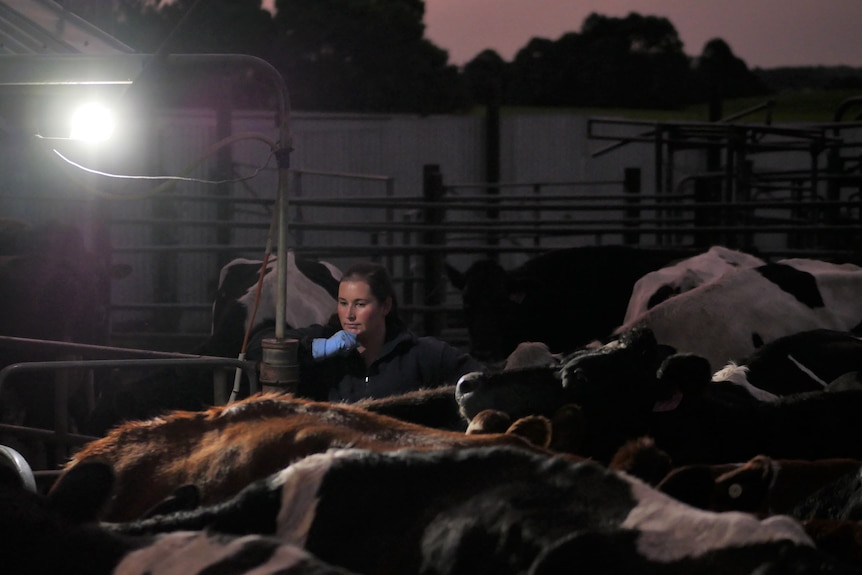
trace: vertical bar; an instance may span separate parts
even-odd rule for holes
[[[279,188],[276,206],[278,210],[277,253],[277,281],[278,291],[276,301],[276,321],[275,338],[280,341],[284,339],[285,327],[286,298],[288,249],[287,244],[287,192],[286,177],[281,174],[283,170],[279,170],[279,179],[282,184]]]
[[[226,199],[216,203],[216,220],[229,222],[234,219],[233,204],[230,200],[232,184],[220,183],[215,186],[215,197]],[[221,182],[228,182],[233,176],[233,158],[231,146],[222,146],[216,153],[215,179]],[[230,136],[232,131],[232,113],[230,107],[221,99],[216,107],[216,135],[217,141],[221,141]],[[231,242],[231,226],[226,226],[217,225],[215,229],[215,241],[218,246],[229,246]],[[215,253],[217,269],[222,269],[232,258],[232,254],[228,251]],[[226,91],[230,89],[222,79],[223,84],[222,89]]]
[[[406,250],[402,257],[402,264],[404,279],[402,290],[402,302],[405,307],[409,307],[413,306],[415,298],[414,296],[415,282],[413,266],[411,262],[412,258],[410,250]],[[415,330],[416,315],[415,311],[409,311],[404,318],[405,322]],[[402,245],[408,248],[411,244],[411,231],[405,227],[402,236]],[[409,213],[405,213],[402,217],[403,223],[407,224],[411,223],[411,217]]]
[[[534,222],[536,223],[533,239],[533,245],[538,248],[541,244],[541,228],[540,224],[541,218],[540,200],[541,192],[541,184],[537,183],[532,186],[535,202],[535,208],[533,211]]]
[[[385,180],[385,194],[388,201],[394,199],[394,179],[390,177]],[[385,220],[387,224],[394,224],[395,217],[394,210],[391,206],[385,209]],[[391,249],[386,257],[386,267],[394,274],[394,256]],[[385,232],[386,236],[386,244],[391,248],[394,244],[394,231],[390,230]]]
[[[430,246],[438,246],[442,249],[426,252],[424,256],[424,301],[425,305],[433,308],[442,304],[445,299],[443,276],[444,278],[443,249],[445,242],[445,235],[442,231],[427,229],[423,232],[424,244]],[[445,191],[443,185],[442,176],[438,165],[425,165],[423,171],[423,193],[426,204],[424,211],[424,223],[428,226],[439,226],[444,221],[444,210],[434,205],[442,201]],[[439,337],[442,332],[442,318],[439,312],[432,310],[424,312],[424,334]]]
[[[489,184],[498,184],[500,180],[501,161],[500,156],[500,90],[499,83],[495,83],[490,101],[486,107],[486,120],[485,124],[486,130],[486,180]],[[486,191],[489,198],[489,206],[497,205],[500,192],[499,186],[489,185]],[[493,231],[488,233],[487,242],[488,246],[498,246],[500,239],[499,232]],[[493,222],[499,221],[500,214],[499,210],[492,207],[487,212],[487,217]],[[495,251],[491,251],[487,256],[493,259],[499,257]]]
[[[46,441],[45,446],[46,453],[50,449],[54,458],[54,463],[64,462],[70,456],[68,440],[69,430],[69,384],[71,373],[67,370],[58,370],[54,377],[54,382],[55,386],[54,393],[54,430],[56,434],[57,442],[52,444]]]
[[[640,221],[640,208],[636,206],[640,203],[641,185],[641,170],[638,168],[624,168],[623,192],[626,197],[625,201],[626,207],[624,213],[625,227],[638,228]],[[637,246],[640,242],[640,234],[636,231],[624,233],[624,244]]]
[[[303,179],[303,173],[300,171],[292,171],[293,179],[293,186],[292,190],[296,198],[303,198],[303,193],[302,185]],[[300,227],[294,233],[297,247],[304,245],[304,232]],[[301,204],[297,204],[295,211],[295,221],[300,223],[304,221],[304,216]]]

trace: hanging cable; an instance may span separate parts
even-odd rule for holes
[[[97,171],[74,162],[64,156],[58,151],[52,148],[53,152],[66,163],[80,171],[99,175],[104,177],[137,180],[167,180],[155,187],[140,193],[115,193],[103,191],[83,179],[72,176],[80,186],[94,194],[111,199],[134,200],[149,198],[169,190],[179,181],[190,181],[213,184],[229,183],[233,181],[241,181],[255,177],[268,165],[269,161],[279,148],[279,144],[264,134],[256,132],[243,132],[226,137],[211,145],[182,171],[180,175],[144,176],[113,174]],[[265,163],[258,168],[251,176],[229,181],[218,181],[190,178],[186,176],[199,166],[206,159],[222,148],[243,140],[257,140],[266,144],[270,149],[270,153]]]

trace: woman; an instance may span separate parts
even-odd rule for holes
[[[472,357],[433,337],[418,337],[407,329],[399,315],[396,297],[389,274],[384,266],[371,262],[361,262],[348,268],[340,280],[336,313],[326,326],[315,325],[286,332],[286,337],[299,339],[300,394],[322,399],[351,402],[364,398],[379,398],[419,389],[454,384],[464,373],[483,370],[484,366]]]

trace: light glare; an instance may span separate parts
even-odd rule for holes
[[[114,128],[114,120],[111,111],[106,107],[100,104],[90,103],[79,107],[74,113],[72,117],[70,138],[75,140],[96,141],[103,141],[108,139],[112,135]]]

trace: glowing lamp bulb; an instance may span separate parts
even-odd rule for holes
[[[75,140],[98,141],[103,141],[108,139],[112,135],[114,128],[114,120],[111,111],[107,108],[99,104],[86,104],[75,111],[72,117],[70,138]]]

